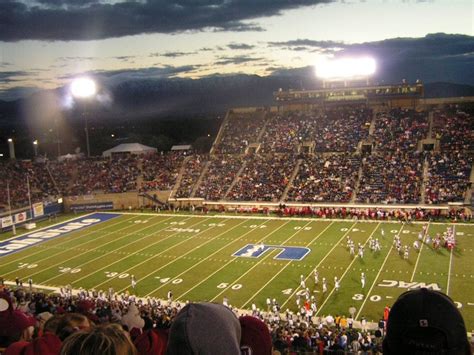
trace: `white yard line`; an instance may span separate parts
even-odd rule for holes
[[[453,251],[454,248],[452,248],[450,252],[450,256],[448,273],[447,286],[446,293],[449,297],[450,288],[451,274],[452,267]],[[452,226],[453,230],[453,234],[455,237],[455,228],[454,224]]]
[[[64,265],[64,263],[74,259],[78,257],[91,252],[92,251],[88,250],[87,251],[77,254],[70,258],[62,260],[58,263],[52,265],[35,273],[25,276],[26,277],[31,277],[46,270],[53,268],[59,265]],[[121,237],[110,241],[99,246],[102,247],[115,242],[119,240],[125,239],[139,231],[155,226],[170,219],[161,220],[157,223],[141,228],[132,232],[128,233]],[[116,250],[107,253],[99,256],[75,267],[80,267],[96,260],[102,258],[107,255],[112,254],[126,246],[146,238],[150,236],[149,235],[138,239],[136,239],[122,246]],[[58,277],[65,276],[61,274],[48,279],[42,282],[47,282]],[[152,235],[156,232],[154,232],[150,235]]]
[[[282,268],[268,281],[258,290],[256,291],[252,297],[251,297],[242,305],[239,308],[243,309],[249,302],[256,298],[257,295],[267,286],[283,271],[291,264],[292,260],[289,260],[291,261]],[[331,226],[335,222],[332,222],[325,227],[319,234],[308,243],[305,247],[309,247],[312,244]]]
[[[340,243],[352,230],[354,227],[358,222],[354,222],[351,226],[334,245],[326,254],[314,268],[310,272],[305,279],[305,282],[310,278],[314,270],[318,268],[324,261]],[[301,287],[302,286],[298,285],[293,292],[285,301],[281,306],[282,310],[286,304],[291,300]]]
[[[131,220],[136,217],[131,217],[129,218],[106,226],[87,233],[82,234],[75,236],[74,240],[81,239],[84,237],[87,237],[93,234],[109,228]],[[63,240],[64,237],[69,237],[74,236],[74,232],[79,232],[76,230],[66,234],[55,240],[62,240],[62,241],[54,245],[53,248],[71,242],[72,239],[64,238],[68,240]],[[37,252],[30,254],[26,256],[23,256],[10,262],[2,264],[2,267],[13,263],[17,263],[24,259],[31,257],[44,252],[45,248]],[[48,257],[37,260],[39,261],[43,261],[49,258],[61,253],[62,251],[58,253],[53,255],[49,255]],[[79,246],[86,243],[90,242],[90,240],[85,241],[85,242],[78,244]],[[42,231],[40,230],[48,229],[53,226],[49,226],[51,227],[43,228],[35,232]],[[104,237],[109,234],[114,232],[105,233]],[[103,237],[101,236],[96,238],[99,239]],[[68,223],[66,221],[62,223]],[[60,223],[54,225],[60,225]],[[74,218],[73,220],[78,218]]]
[[[319,307],[316,313],[316,315],[318,315],[333,293],[334,293],[335,289],[334,287],[329,294],[325,298],[323,302]],[[342,280],[351,268],[351,267],[356,260],[357,260],[358,256],[355,256],[340,278],[340,281],[343,281]],[[379,223],[366,240],[364,244],[364,246],[367,244],[368,240],[372,237],[379,227],[380,225],[380,223]]]
[[[188,239],[184,239],[184,240],[178,243],[174,244],[168,248],[163,250],[157,254],[154,255],[144,260],[140,263],[134,265],[125,270],[122,270],[117,276],[109,277],[104,281],[92,287],[95,288],[100,286],[110,281],[115,279],[122,273],[130,271],[138,266],[142,265],[174,248],[184,243],[188,242]],[[141,251],[149,248],[154,245],[159,243],[165,239],[162,239],[141,249],[118,260],[110,264],[91,273],[91,275],[110,266],[116,264],[121,261],[133,255],[137,254]],[[175,262],[175,260],[183,257],[194,251],[194,249],[192,249],[187,252],[181,255],[177,258],[164,265],[163,267]],[[192,238],[202,234],[217,227],[210,227],[199,232],[190,237]],[[182,232],[177,232],[169,236],[165,238],[167,239],[178,234]],[[216,238],[213,238],[204,243],[205,244],[209,243]],[[192,227],[202,222],[202,221],[196,223],[191,225]],[[209,217],[210,220],[213,217]],[[124,290],[128,289],[126,287]]]
[[[246,221],[242,221],[242,222],[228,230],[222,232],[217,234],[202,244],[197,247],[192,249],[167,263],[154,270],[146,275],[141,277],[141,282],[149,276],[161,270],[171,264],[180,260],[185,257],[189,254],[196,251],[196,249],[201,247],[213,241],[233,229],[237,227]],[[149,258],[138,264],[134,265],[130,268],[126,270],[122,271],[122,273],[128,272],[133,269],[140,265],[150,261],[152,259],[161,254],[161,253]],[[127,286],[117,291],[118,294],[130,288]],[[217,227],[212,227],[207,229],[202,232],[208,231]],[[202,260],[197,264],[196,263],[193,267],[201,262],[205,261],[209,256]],[[188,271],[185,271],[179,275],[174,277],[175,278]],[[199,233],[191,237],[193,238],[200,234]],[[168,283],[166,283],[161,286],[163,286]],[[149,295],[148,293],[145,297]]]
[[[175,298],[178,300],[200,285],[219,272],[223,269],[228,265],[235,261],[238,258],[233,258],[230,260],[214,272],[209,275],[205,278],[201,280],[195,285],[191,288],[177,297]],[[261,241],[262,241],[272,234],[280,229],[288,223],[289,222],[286,222],[271,232],[265,237],[260,240]],[[239,239],[254,231],[255,231],[255,229],[251,229],[238,238]],[[263,224],[268,221],[266,220],[259,225],[263,225]],[[226,246],[230,245],[232,242],[226,245]]]
[[[242,237],[251,232],[250,230],[238,238],[234,239],[230,243],[225,245],[211,254],[206,257],[195,264],[193,266],[177,275],[173,276],[172,280],[173,279],[175,279],[183,275],[202,263],[206,261],[214,255],[226,248],[231,244],[241,239]],[[231,228],[223,232],[218,234],[217,237],[218,237],[229,232],[234,229],[240,226],[244,223],[248,221],[246,219],[238,224]],[[147,297],[161,288],[170,283],[166,282],[161,285],[144,296]],[[141,278],[141,280],[142,280],[155,273],[164,267],[164,266],[159,269],[155,270],[152,272]],[[123,289],[123,290],[127,289],[127,287]],[[214,237],[213,240],[215,239]]]
[[[175,216],[188,217],[190,216],[198,218],[208,218],[210,217],[232,219],[254,219],[277,220],[300,221],[325,221],[348,222],[354,222],[353,218],[340,219],[342,218],[326,218],[304,217],[274,217],[266,216],[250,215],[212,214],[203,215],[201,214],[186,214],[174,213],[132,212],[120,212],[121,214],[128,215],[153,216]],[[373,223],[396,224],[401,224],[401,221],[375,220],[355,220],[359,223]],[[410,224],[426,224],[428,221],[410,221]],[[450,222],[431,222],[431,224],[442,225],[450,224]],[[467,223],[457,222],[456,225],[468,226],[472,226],[472,223]],[[367,206],[363,207],[367,209]]]
[[[373,289],[377,283],[379,277],[381,273],[384,268],[384,266],[388,259],[392,251],[394,246],[393,242],[392,241],[391,247],[385,258],[383,263],[378,272],[371,287],[367,293],[361,306],[358,312],[355,317],[355,320],[357,320],[363,309]],[[404,225],[402,225],[399,231],[398,236],[400,236],[402,229],[403,231]]]
[[[262,263],[272,254],[271,251],[268,251],[266,256],[254,264],[251,268],[241,275],[236,279],[233,282],[229,283],[229,286],[223,289],[212,299],[211,298],[211,302],[215,301],[216,299],[217,298],[225,292],[229,290],[229,288],[249,273],[256,267],[260,265]],[[295,236],[304,230],[304,228],[305,227],[311,223],[311,221],[308,221],[304,226],[303,228],[300,229],[293,233],[292,235],[282,242],[280,244],[284,245],[284,244],[290,240]],[[262,240],[267,238],[268,236],[262,239]],[[290,261],[289,260],[288,264],[292,262]]]
[[[416,262],[413,270],[412,275],[410,279],[410,282],[414,282],[413,281],[416,271],[417,267],[419,262],[423,247],[425,243],[425,239],[428,234],[430,224],[428,221],[428,225],[425,233],[422,238],[420,250],[419,250]]]

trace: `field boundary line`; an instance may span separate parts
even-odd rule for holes
[[[153,256],[146,259],[139,263],[132,266],[120,272],[122,273],[126,272],[136,267],[145,263],[154,258],[159,256],[172,249],[188,241],[188,239],[184,239],[184,240],[175,244]],[[113,265],[129,257],[139,253],[139,252],[152,246],[162,241],[157,241],[144,248],[140,249],[135,252],[124,257],[118,260],[107,266]],[[117,278],[118,275],[108,278],[104,281],[98,284],[93,286],[93,288],[97,287]],[[212,225],[211,227],[203,230],[191,237],[194,237],[218,227]],[[177,258],[178,259],[187,254],[195,250],[191,248],[191,250],[182,255]],[[177,235],[182,232],[177,232],[165,238],[167,239],[172,236]],[[105,267],[101,268],[88,275],[91,275],[101,270],[105,269]],[[199,221],[191,225],[191,227],[197,225],[203,221]],[[177,259],[174,259],[165,265],[167,265],[175,261]],[[214,238],[207,241],[205,244],[213,240]],[[210,220],[213,217],[209,217]]]
[[[30,277],[37,274],[66,262],[83,255],[92,252],[89,250],[84,252],[83,252],[72,257],[67,259],[63,260],[59,263],[54,264],[42,270],[25,277]],[[128,233],[121,237],[110,241],[99,246],[101,247],[117,241],[128,237],[136,232],[135,230],[133,233]],[[86,262],[77,266],[77,267],[81,267],[86,264],[94,261],[107,255],[111,254],[117,250],[115,250],[102,255],[101,255]],[[138,231],[144,230],[148,228],[153,227],[170,219],[171,218],[166,219],[161,221],[143,228],[138,229]],[[137,240],[135,240],[119,248],[118,250],[128,245],[141,240],[152,235],[152,234],[143,237]],[[64,275],[60,274],[48,279],[42,282],[47,282],[55,278],[63,276]]]
[[[307,220],[316,221],[328,221],[345,222],[368,223],[400,224],[402,224],[402,221],[388,220],[370,220],[346,218],[347,219],[337,218],[323,218],[301,217],[288,217],[262,216],[234,215],[206,214],[208,215],[196,214],[164,213],[142,212],[117,212],[125,215],[158,216],[174,216],[204,218],[215,217],[215,218],[238,219],[257,219],[280,220],[309,221]],[[410,221],[409,224],[425,224],[429,221]],[[431,224],[437,224],[444,225],[452,223],[451,221],[439,222],[433,222],[432,220]],[[457,225],[466,226],[473,226],[473,223],[456,222]],[[367,209],[367,206],[363,207]],[[101,213],[107,213],[106,211]]]
[[[229,290],[230,287],[246,275],[252,270],[256,267],[258,266],[270,256],[273,254],[269,251],[267,255],[257,262],[249,269],[232,282],[220,292],[215,296],[211,300],[211,302],[215,300],[218,297],[225,292]],[[279,244],[284,244],[301,232],[304,231],[302,230],[312,222],[308,221],[301,229],[297,230],[292,235],[282,242]],[[290,259],[286,265],[290,264],[291,260]],[[268,236],[267,236],[261,240],[268,238]],[[233,259],[233,261],[235,260],[237,259]],[[283,224],[286,225],[287,223]]]
[[[446,293],[449,297],[450,286],[451,276],[452,267],[453,249],[455,248],[451,248],[450,253],[449,266],[448,273],[447,286]],[[454,224],[452,225],[453,231],[452,231],[454,238],[455,236],[455,225]]]
[[[316,315],[318,315],[331,296],[334,292],[336,288],[332,288],[328,295],[327,295],[322,303],[318,308]],[[350,263],[340,278],[340,282],[342,280],[348,272],[355,261],[357,260],[358,256],[356,255]],[[366,246],[369,239],[373,236],[380,226],[380,222],[372,232],[366,240],[363,245],[364,247]]]
[[[269,280],[250,298],[241,306],[239,308],[243,309],[249,302],[253,299],[267,286],[283,271],[294,261],[292,260],[288,263],[283,267]],[[334,220],[333,222],[329,223],[322,231],[307,244],[306,245],[307,248],[312,244],[317,241],[322,234],[331,226],[334,224]]]
[[[366,296],[356,315],[354,320],[357,320],[363,309],[373,289],[377,283],[379,277],[384,267],[384,266],[392,252],[394,245],[392,241],[391,247],[385,258],[383,263],[380,268]],[[402,225],[397,235],[399,237],[405,225]]]
[[[334,245],[319,262],[310,272],[306,277],[304,280],[305,280],[305,282],[310,278],[312,273],[313,273],[314,269],[318,268],[322,263],[332,252],[340,243],[343,239],[343,238],[347,236],[358,222],[356,220],[351,226]],[[299,290],[300,289],[300,285],[298,285],[292,293],[285,301],[281,306],[281,308],[285,308],[284,307],[293,297]]]
[[[201,280],[195,285],[191,288],[177,297],[175,298],[178,300],[203,283],[209,279],[223,269],[236,260],[237,256],[232,258],[227,262],[215,271],[202,280]],[[265,239],[272,234],[282,228],[289,223],[287,222],[284,223],[269,234],[263,238],[259,239],[261,241]],[[238,239],[240,239],[250,233],[256,230],[254,229],[250,229],[250,230],[246,232],[239,237]],[[259,225],[263,225],[267,220],[265,220]],[[234,242],[229,242],[231,243],[226,244],[226,247],[233,243]]]
[[[410,279],[410,282],[413,282],[418,264],[422,253],[423,247],[425,243],[426,236],[428,235],[428,231],[430,226],[430,224],[428,221],[428,225],[422,239],[420,249],[418,252],[417,260],[413,269],[412,275]]]
[[[99,232],[110,227],[118,225],[134,219],[132,217],[123,221],[117,222],[112,224],[105,227],[100,228],[91,232],[76,236],[79,239],[83,237],[89,236],[94,233]],[[45,251],[44,247],[43,249],[26,256],[23,256],[18,259],[9,262],[1,265],[2,267],[36,255]],[[61,238],[51,240],[51,242],[58,241],[58,243],[54,246],[60,246],[67,243],[71,241],[70,239],[67,240],[61,239],[63,236],[59,237]],[[80,232],[77,230],[65,234],[64,237],[69,237],[70,237],[76,232]],[[32,250],[39,245],[32,245],[28,248],[23,250]],[[52,256],[46,257],[39,261],[46,260]],[[78,244],[81,245],[91,241]],[[113,232],[111,232],[105,234],[108,235]],[[60,252],[54,255],[53,256],[62,253]],[[102,238],[101,236],[97,238]],[[13,253],[9,255],[14,255]],[[108,221],[104,222],[105,223]],[[61,222],[64,223],[66,222]],[[96,224],[99,225],[101,224]]]
[[[201,260],[188,269],[184,271],[177,275],[173,276],[170,280],[179,277],[183,275],[211,257],[217,253],[221,251],[226,248],[234,242],[239,240],[249,232],[246,232],[236,239],[225,245],[206,257]],[[213,240],[217,239],[219,237],[225,233],[227,233],[245,223],[246,221],[244,220],[238,224],[228,230],[225,231],[218,234],[217,237],[212,239]],[[147,297],[161,288],[169,284],[169,282],[165,282],[145,295],[144,297]],[[144,277],[142,280],[146,278],[167,265],[163,265],[165,266],[158,268],[160,269],[155,270]],[[200,245],[199,248],[201,247]]]

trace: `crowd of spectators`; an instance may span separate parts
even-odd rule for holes
[[[196,192],[196,197],[204,198],[205,200],[214,201],[224,199],[226,192],[230,187],[242,165],[245,159],[239,156],[225,155],[212,157],[212,158],[205,176],[198,188]]]
[[[184,153],[177,151],[171,151],[169,152],[163,152],[160,154],[150,154],[142,157],[142,168],[143,180],[140,188],[142,191],[157,190],[171,190],[174,186],[176,182],[182,162],[186,156]]]
[[[366,203],[407,204],[415,204],[420,203],[422,182],[424,155],[419,152],[401,151],[389,152],[381,152],[366,156],[362,161],[362,175],[360,178],[360,183],[356,198],[357,202]]]
[[[314,118],[317,126],[315,130],[315,152],[354,152],[360,142],[368,137],[372,116],[372,110],[365,107],[340,107],[326,110],[322,116]]]
[[[411,109],[397,109],[393,109],[387,112],[382,112],[377,114],[373,135],[375,142],[375,148],[384,151],[394,151],[398,150],[407,151],[413,151],[417,149],[417,145],[420,140],[427,138],[429,124],[426,112],[417,112]]]
[[[320,202],[324,201],[329,202],[350,202],[354,192],[359,169],[361,162],[360,156],[346,153],[340,154],[333,154],[326,156],[322,156],[305,157],[299,167],[299,169],[286,198],[287,201],[306,202]]]
[[[183,176],[182,175],[178,190],[176,192],[175,197],[179,198],[184,197],[191,197],[194,188],[201,174],[204,167],[208,161],[209,157],[206,155],[200,155],[196,154],[191,156],[185,163]]]
[[[436,111],[433,116],[433,120],[432,133],[434,137],[440,140],[441,151],[467,151],[474,152],[474,118],[473,113],[468,111],[466,112],[454,106],[441,111]]]
[[[296,165],[297,159],[295,155],[254,155],[249,157],[245,166],[237,181],[226,198],[230,200],[247,201],[278,201],[282,196],[284,191],[288,184],[293,171]]]
[[[206,327],[199,332],[206,337],[212,336],[206,333],[206,329],[214,329],[212,324],[204,324],[206,319],[220,327],[213,331],[225,334],[234,321],[230,318],[238,319],[238,345],[244,348],[253,347],[254,354],[272,354],[272,349],[282,354],[292,351],[299,352],[311,351],[321,354],[325,351],[345,350],[356,352],[360,350],[377,352],[381,351],[382,334],[380,330],[368,330],[368,324],[362,321],[362,329],[353,328],[354,321],[349,316],[329,315],[321,317],[309,317],[288,311],[280,313],[279,309],[272,308],[265,310],[255,309],[250,313],[229,306],[204,304],[193,308],[202,307],[206,314],[201,314],[202,320],[195,318],[199,316],[195,309],[192,318],[181,319],[189,306],[184,307],[178,302],[161,301],[154,298],[140,299],[133,296],[82,290],[74,295],[70,292],[49,295],[20,287],[15,289],[4,286],[0,291],[0,298],[8,303],[10,309],[0,312],[0,323],[4,325],[10,322],[9,326],[0,328],[0,347],[6,349],[5,354],[21,354],[36,351],[51,354],[84,354],[85,349],[99,349],[105,354],[115,354],[109,348],[119,345],[131,350],[120,353],[137,354],[165,354],[167,348],[178,346],[179,339],[172,333],[180,331],[181,322],[186,322],[186,328],[197,326]],[[234,339],[226,338],[209,343],[212,348],[216,349],[221,341],[230,343]],[[220,315],[227,308],[229,313],[221,320],[215,317]],[[218,312],[211,317],[208,312]],[[208,343],[204,337],[200,341]],[[196,337],[195,332],[189,336]],[[231,316],[232,311],[236,317]]]
[[[301,143],[305,142],[312,141],[315,136],[316,124],[315,125],[316,117],[311,112],[297,111],[290,111],[285,113],[272,116],[269,121],[265,129],[262,139],[262,152],[267,153],[275,152],[276,153],[296,153]]]
[[[222,136],[215,149],[214,153],[219,154],[243,154],[250,143],[255,143],[264,126],[265,120],[264,121],[265,114],[264,110],[251,113],[230,113],[228,119],[224,124]]]
[[[444,153],[437,153],[433,152],[428,155],[428,175],[425,187],[425,197],[426,203],[433,204],[452,202],[464,202],[465,194],[470,183],[470,177],[473,160],[472,157],[467,154],[459,152],[448,151]]]

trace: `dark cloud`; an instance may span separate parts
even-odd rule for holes
[[[23,78],[30,75],[34,74],[33,72],[29,71],[3,71],[1,72],[0,73],[0,81],[2,84],[7,83],[20,81]]]
[[[40,91],[40,89],[35,87],[13,87],[15,88],[4,89],[0,89],[0,94],[1,100],[9,101],[18,99],[26,97],[36,92]]]
[[[343,47],[347,46],[342,42],[336,41],[322,41],[307,39],[295,39],[297,40],[292,40],[281,42],[268,42],[268,46],[273,47],[286,47],[290,48],[297,47],[303,47],[301,46],[307,47],[328,48],[339,47]]]
[[[114,56],[116,57],[112,57],[112,58],[117,60],[126,62],[130,62],[131,60],[136,58],[136,56]]]
[[[251,62],[254,62],[263,60],[265,58],[258,58],[246,56],[240,55],[242,56],[237,56],[229,57],[225,56],[219,57],[217,61],[213,64],[218,65],[240,64]]]
[[[90,61],[95,60],[98,58],[92,57],[87,57],[75,56],[72,56],[68,57],[59,57],[55,60],[60,61]]]
[[[180,57],[185,56],[196,54],[196,52],[183,52],[178,51],[174,52],[166,52],[162,54],[162,56],[172,58]]]
[[[256,46],[243,43],[232,43],[228,45],[227,46],[227,47],[233,50],[249,50],[255,48],[255,47]]]
[[[280,15],[281,11],[330,2],[334,0],[190,0],[156,0],[112,2],[93,0],[80,1],[72,0],[41,0],[41,4],[32,1],[6,0],[0,2],[0,41],[17,41],[26,39],[47,40],[86,40],[110,38],[147,33],[174,33],[183,31],[208,29],[216,31],[228,30],[235,31],[259,31],[263,30],[257,24],[247,21],[261,17]]]

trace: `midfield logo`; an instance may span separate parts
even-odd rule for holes
[[[272,259],[281,260],[295,260],[299,261],[303,259],[311,250],[311,249],[304,247],[299,247],[276,245],[254,244],[248,244],[232,255],[239,257],[258,258],[265,254],[268,250],[282,250]]]

